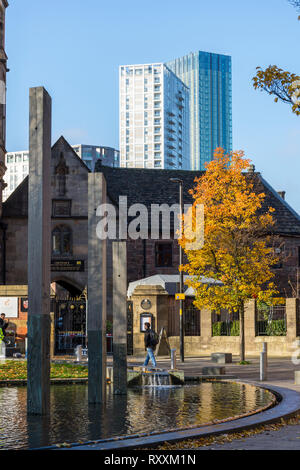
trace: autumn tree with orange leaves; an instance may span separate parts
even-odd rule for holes
[[[245,170],[249,169],[250,160],[245,159],[242,151],[234,152],[230,155],[225,155],[225,151],[220,148],[215,151],[214,159],[206,165],[206,173],[195,181],[195,187],[190,190],[194,200],[193,207],[195,211],[196,204],[202,204],[204,208],[204,244],[201,249],[191,250],[187,248],[189,240],[186,231],[179,242],[185,251],[188,260],[187,265],[180,267],[192,277],[186,283],[195,289],[196,294],[194,303],[198,309],[206,308],[218,312],[223,308],[231,311],[239,311],[240,323],[240,360],[245,361],[244,305],[247,300],[255,298],[272,304],[272,297],[278,293],[272,280],[274,275],[270,267],[278,261],[273,246],[275,242],[272,233],[274,221],[271,208],[263,212],[262,205],[265,197],[264,193],[256,194],[253,188],[253,184],[245,174]],[[202,277],[211,278],[218,282],[208,286],[200,282]]]

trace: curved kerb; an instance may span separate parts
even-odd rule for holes
[[[112,450],[153,448],[166,442],[172,443],[195,438],[202,438],[220,434],[237,432],[243,430],[278,421],[282,418],[287,418],[293,415],[300,410],[300,394],[292,390],[275,386],[263,385],[259,383],[247,382],[247,384],[266,389],[275,394],[280,401],[277,405],[264,411],[258,412],[252,415],[217,424],[218,423],[204,426],[178,430],[166,431],[158,433],[152,433],[145,435],[126,436],[88,442],[83,444],[74,443],[67,446],[69,447],[59,447],[55,446],[45,447],[38,450],[101,450],[108,451]],[[241,384],[246,382],[239,381]]]

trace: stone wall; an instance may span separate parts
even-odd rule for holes
[[[258,356],[262,350],[262,343],[266,342],[268,345],[268,355],[276,357],[290,357],[294,351],[294,342],[298,339],[297,334],[297,312],[299,308],[299,299],[291,298],[286,299],[286,310],[287,332],[286,336],[256,336],[255,323],[255,314],[256,306],[254,300],[250,300],[245,306],[245,343],[246,357]],[[134,355],[141,356],[145,353],[143,345],[144,334],[140,332],[140,314],[144,312],[141,306],[141,301],[146,298],[151,300],[152,306],[150,310],[155,319],[155,328],[158,333],[163,325],[168,332],[168,309],[169,297],[165,290],[160,286],[138,286],[132,294],[134,322],[133,338],[134,342]],[[239,337],[231,336],[212,336],[212,316],[210,310],[202,310],[200,314],[201,328],[201,336],[186,336],[184,339],[186,357],[210,356],[213,352],[226,352],[235,355],[239,355]],[[179,337],[170,336],[169,340],[171,348],[176,348],[179,353],[180,346]]]

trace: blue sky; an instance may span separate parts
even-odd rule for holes
[[[288,106],[281,103],[275,104],[270,96],[253,89],[251,81],[258,65],[265,67],[271,64],[276,64],[284,69],[300,74],[300,56],[298,52],[300,37],[300,24],[297,11],[285,0],[216,0],[212,2],[205,0],[116,0],[112,1],[102,0],[10,0],[7,16],[6,49],[9,58],[7,124],[7,147],[8,151],[28,149],[28,101],[29,87],[44,85],[53,98],[53,143],[62,134],[71,144],[84,143],[118,147],[118,65],[134,63],[163,62],[196,50],[201,50],[232,55],[233,69],[233,148],[244,150],[247,157],[251,158],[256,167],[276,190],[286,190],[286,200],[300,213],[299,175],[300,171],[300,117],[293,115]]]

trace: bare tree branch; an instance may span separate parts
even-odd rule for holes
[[[269,66],[266,70],[262,70],[261,67],[257,67],[257,71],[256,75],[253,79],[253,85],[255,89],[259,89],[265,91],[271,95],[275,95],[275,102],[279,100],[290,105],[293,111],[296,115],[300,115],[300,77],[294,74],[285,71],[275,66]]]

